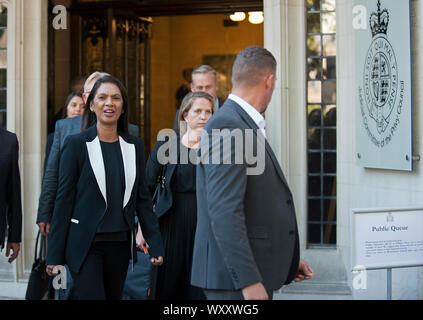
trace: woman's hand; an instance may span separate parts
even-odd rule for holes
[[[148,254],[149,250],[148,252],[149,246],[145,240],[146,239],[143,239],[139,241],[137,236],[136,244],[136,248],[141,251],[141,250],[144,251],[145,254]]]
[[[161,266],[163,263],[163,257],[161,256],[157,257],[155,257],[151,258],[151,263],[155,266]]]
[[[55,273],[54,270],[56,266],[57,265],[49,265],[46,267],[46,271],[49,276],[55,276],[59,273],[56,271]]]
[[[149,245],[148,245],[143,236],[140,226],[139,222],[138,225],[138,230],[136,236],[136,248],[139,250],[143,250],[145,254],[148,254]]]

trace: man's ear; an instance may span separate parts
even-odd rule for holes
[[[271,74],[268,74],[265,78],[265,85],[267,89],[272,87],[273,85],[274,80],[275,76],[276,75],[274,75],[270,73]]]
[[[194,86],[192,81],[190,84],[190,88],[193,93],[194,91]]]

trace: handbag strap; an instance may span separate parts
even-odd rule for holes
[[[37,253],[38,255],[38,247],[40,235],[41,234],[40,231],[38,231],[36,239],[36,241],[34,253],[34,259],[37,259],[38,258]]]
[[[160,182],[162,187],[164,187],[165,181],[165,174],[167,166],[166,165],[162,165],[160,177]]]
[[[46,260],[47,250],[47,245],[46,236],[41,235],[41,240],[40,257],[41,261],[45,261]]]
[[[159,199],[157,199],[159,191],[159,189],[160,189],[164,188],[165,184],[165,179],[166,165],[162,165],[161,167],[160,174],[157,176],[156,181],[156,187],[152,197],[153,205],[154,207],[155,202]]]
[[[36,242],[34,254],[34,260],[39,259],[43,261],[47,260],[46,259],[46,249],[47,251],[46,244],[46,237],[41,234],[39,230],[36,238]]]
[[[165,174],[167,166],[166,165],[162,165],[161,168],[160,173],[156,178],[156,188],[157,190],[157,186],[164,187],[165,183]]]

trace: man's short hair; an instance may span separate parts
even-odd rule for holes
[[[207,65],[202,65],[196,68],[192,71],[192,80],[195,74],[203,74],[208,73],[212,75],[213,75],[215,82],[217,82],[217,77],[216,72],[211,66]]]
[[[232,83],[234,87],[241,86],[250,87],[256,84],[265,76],[269,73],[275,74],[276,68],[276,60],[273,55],[269,51],[262,47],[256,46],[251,46],[241,51],[237,56],[232,69]]]
[[[85,82],[84,87],[84,93],[88,93],[88,88],[87,88],[89,83],[94,79],[98,79],[104,76],[109,76],[111,75],[105,72],[102,72],[96,71],[89,76]]]

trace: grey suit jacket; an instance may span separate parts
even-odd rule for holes
[[[208,289],[237,290],[261,281],[268,290],[276,290],[286,283],[292,281],[298,268],[299,259],[297,226],[293,198],[281,169],[270,146],[266,141],[263,155],[264,171],[259,175],[247,175],[248,162],[244,159],[243,163],[213,164],[210,159],[209,164],[199,163],[197,167],[197,226],[194,247],[191,283],[196,286]],[[200,142],[200,149],[212,150],[211,129],[218,129],[238,129],[245,134],[245,129],[254,129],[254,137],[262,133],[252,119],[237,103],[228,99],[225,103],[213,116],[205,126],[205,130],[209,135],[209,141],[203,135]],[[210,155],[203,152],[200,157],[203,162]],[[235,154],[234,144],[231,144],[231,156]],[[256,138],[253,147],[258,147]]]
[[[42,190],[40,196],[37,217],[37,223],[42,222],[50,222],[54,210],[54,206],[58,185],[58,180],[60,156],[65,140],[68,136],[79,133],[81,130],[82,115],[77,117],[63,119],[56,122],[53,142],[48,157],[47,165],[44,169],[44,174],[42,184]],[[134,136],[139,136],[139,129],[137,126],[129,124],[129,133]]]
[[[64,141],[67,136],[79,133],[81,130],[82,115],[77,117],[63,119],[56,122],[53,143],[48,157],[47,166],[44,170],[44,175],[42,185],[42,189],[39,200],[37,219],[37,223],[42,222],[50,222],[54,208],[54,202],[56,197],[58,181],[58,175],[60,159],[60,153],[63,147]]]

